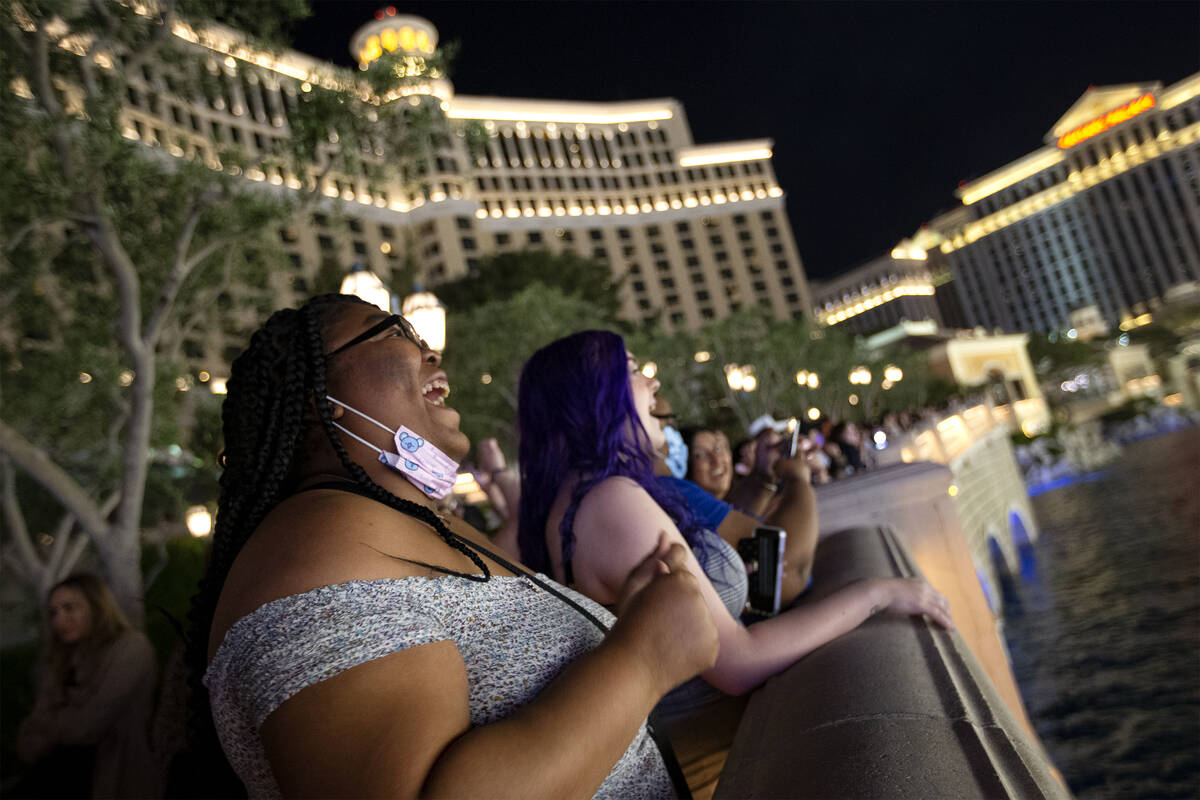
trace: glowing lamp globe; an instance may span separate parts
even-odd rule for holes
[[[212,529],[212,518],[210,513],[205,506],[193,506],[186,511],[185,518],[186,525],[190,534],[194,537],[200,538],[209,535]]]
[[[353,295],[386,311],[391,311],[391,294],[376,273],[360,265],[356,265],[344,278],[340,288],[340,293]]]
[[[445,348],[446,339],[445,308],[435,295],[429,292],[419,291],[403,299],[401,314],[411,323],[418,334],[434,350],[440,352]]]

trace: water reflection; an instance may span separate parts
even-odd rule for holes
[[[1043,535],[1035,545],[1022,549],[1020,577],[1002,576],[1006,630],[1015,673],[1032,719],[1051,756],[1078,797],[1200,797],[1200,427],[1132,444],[1120,460],[1087,481],[1043,493],[1032,500]]]

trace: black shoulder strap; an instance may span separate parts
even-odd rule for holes
[[[583,606],[534,574],[490,550],[449,530],[458,541],[492,560],[515,575],[526,578],[543,590],[570,606],[588,620],[606,636],[610,628]],[[652,711],[647,722],[647,730],[660,752],[677,797],[681,800],[693,800],[682,769],[666,734],[659,729],[656,713]],[[356,482],[335,480],[307,486],[297,491],[329,489],[356,494],[381,503]],[[459,573],[434,565],[403,559],[407,562],[448,574],[458,575]],[[573,582],[573,573],[570,562],[565,562],[564,569],[568,582]]]

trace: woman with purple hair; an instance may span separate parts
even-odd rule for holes
[[[660,719],[670,734],[695,797],[711,795],[742,707],[731,698],[748,692],[817,647],[849,631],[875,613],[926,614],[945,629],[953,627],[945,598],[922,580],[872,579],[856,582],[828,596],[796,607],[748,628],[737,620],[747,593],[744,568],[733,549],[694,521],[681,498],[653,479],[654,451],[664,443],[662,429],[651,413],[658,381],[645,377],[619,335],[603,331],[585,331],[558,340],[535,353],[523,368],[519,391],[521,502],[518,534],[523,562],[609,607],[629,573],[653,553],[682,541],[691,546],[684,563],[697,578],[718,631],[720,649],[716,664],[700,676],[707,685],[696,687],[699,678],[674,690],[659,705]]]

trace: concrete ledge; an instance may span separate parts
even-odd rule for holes
[[[916,618],[881,615],[809,655],[755,692],[743,717],[715,796],[725,798],[1068,798],[1039,744],[1029,738],[957,633],[947,634]],[[887,528],[857,528],[821,539],[811,597],[817,599],[859,578],[874,576],[911,576],[920,574],[901,541]]]

